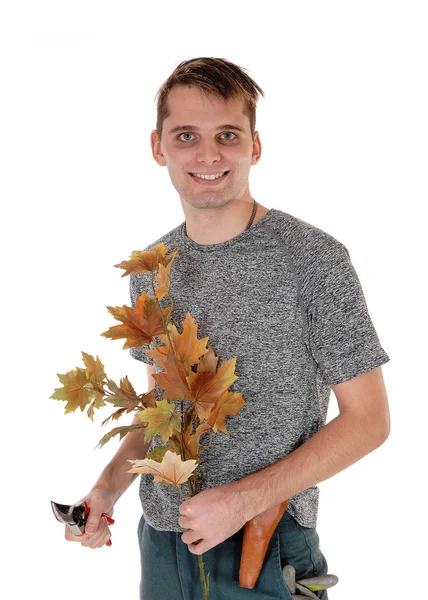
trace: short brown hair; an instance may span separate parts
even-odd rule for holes
[[[224,99],[237,98],[241,97],[244,101],[244,114],[249,117],[252,140],[254,136],[256,120],[256,106],[259,94],[264,98],[264,92],[251,77],[244,73],[244,69],[222,58],[204,57],[198,57],[180,63],[162,85],[154,98],[158,96],[156,130],[161,141],[163,122],[170,114],[168,103],[168,95],[174,85],[185,84],[190,84],[198,88],[207,95],[213,95]]]

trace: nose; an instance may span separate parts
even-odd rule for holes
[[[201,139],[198,145],[196,156],[196,160],[201,163],[210,164],[220,161],[221,159],[219,148],[215,140],[207,139]]]

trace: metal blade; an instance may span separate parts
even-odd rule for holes
[[[61,504],[51,501],[51,504],[53,512],[58,521],[62,523],[66,523],[68,521],[67,517],[68,517],[71,506],[72,505],[67,505]]]

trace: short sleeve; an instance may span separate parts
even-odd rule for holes
[[[148,285],[149,281],[147,276],[143,277],[147,273],[139,274],[138,275],[130,274],[129,290],[130,294],[132,308],[136,308],[136,298],[140,296],[144,290],[148,295],[152,296],[154,292],[150,293]],[[146,344],[138,348],[130,348],[129,351],[131,356],[136,359],[146,363],[147,364],[154,365],[152,357],[147,354],[146,350],[155,348],[154,347],[153,339],[150,344]]]
[[[310,346],[312,354],[320,369],[327,384],[331,386],[368,372],[388,362],[390,358],[382,347],[370,315],[359,278],[351,261],[348,249],[340,241],[323,256],[319,257],[313,279],[312,291],[308,307],[308,322]]]

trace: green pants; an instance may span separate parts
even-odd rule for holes
[[[243,532],[243,528],[224,541],[203,554],[206,572],[210,574],[210,600],[291,600],[291,596],[282,573],[282,567],[289,563],[296,569],[296,580],[327,574],[327,562],[319,547],[319,537],[315,528],[302,527],[286,510],[270,541],[262,569],[254,589],[250,590],[239,586],[239,572]],[[146,523],[143,514],[138,527],[138,534],[141,557],[141,569],[140,600],[203,600],[198,563],[198,556],[190,552],[187,545],[181,539],[182,533],[170,531],[158,531]],[[315,594],[323,600],[329,600],[326,590]]]

